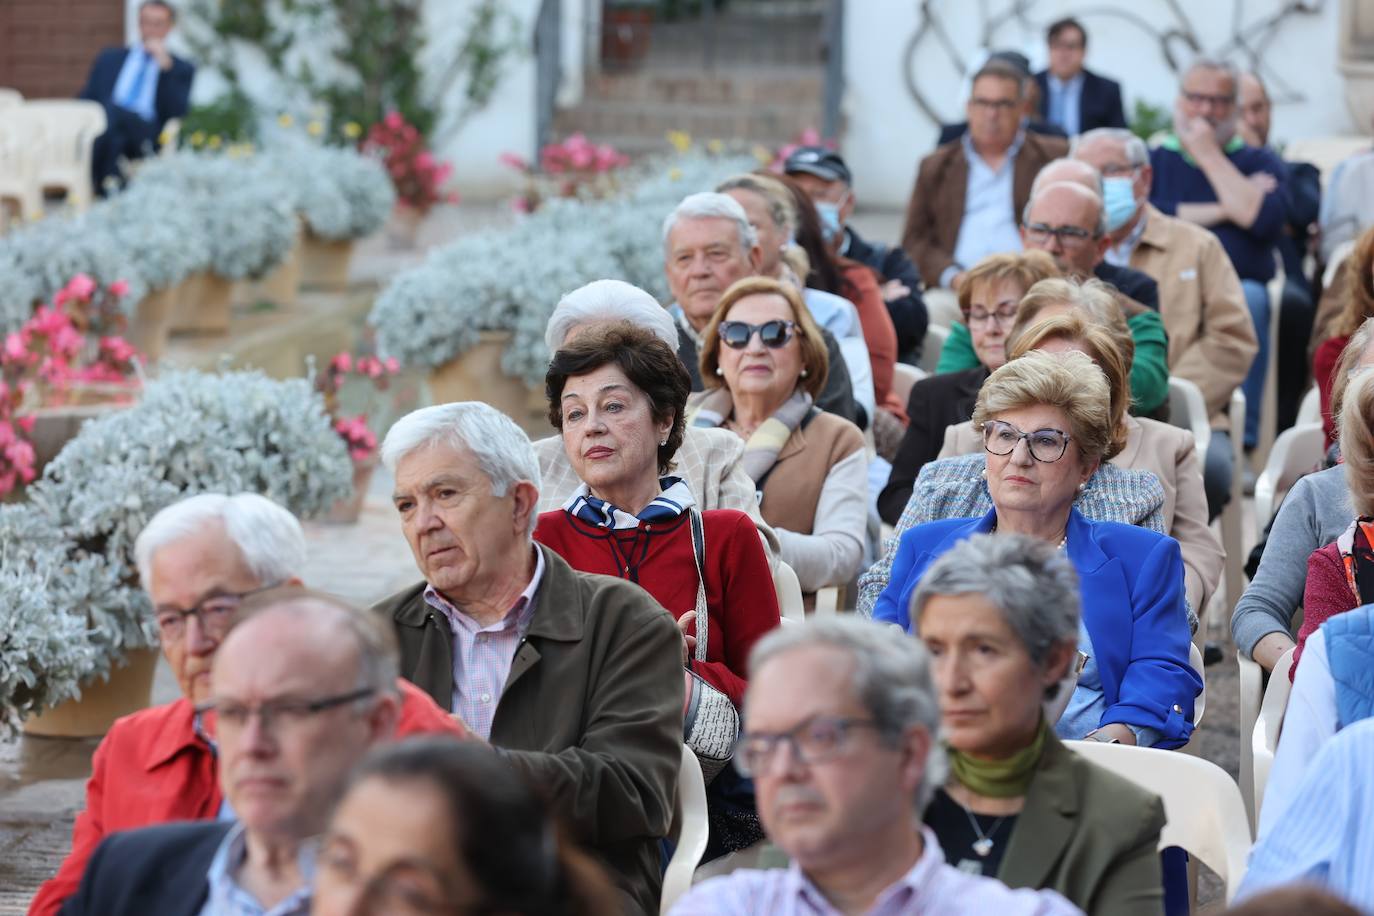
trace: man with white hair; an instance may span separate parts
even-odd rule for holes
[[[387,626],[330,596],[283,588],[263,597],[263,607],[231,631],[215,656],[206,690],[209,699],[197,705],[197,722],[207,730],[219,756],[219,784],[238,821],[165,824],[115,834],[103,840],[90,859],[78,889],[61,910],[71,916],[141,916],[153,913],[208,913],[244,916],[307,916],[315,858],[312,841],[322,830],[352,768],[371,747],[392,735],[399,713],[396,646]]]
[[[661,876],[659,841],[670,827],[683,738],[683,642],[676,621],[642,589],[629,581],[577,572],[553,551],[532,541],[539,500],[539,467],[529,440],[513,421],[483,402],[458,402],[418,409],[395,423],[381,446],[381,459],[395,477],[393,504],[424,580],[375,606],[393,624],[401,646],[401,672],[453,710],[556,803],[579,840],[606,862],[631,912],[657,913]]]
[[[729,195],[715,192],[701,192],[685,197],[666,218],[663,227],[665,274],[675,301],[667,308],[676,320],[679,355],[691,375],[693,391],[702,391],[699,362],[702,335],[725,291],[737,280],[762,274],[763,259],[756,232],[742,206]],[[815,404],[818,409],[841,416],[865,429],[868,419],[855,394],[854,383],[835,335],[822,328],[829,368],[825,386]]]
[[[724,508],[740,510],[749,514],[759,532],[771,567],[776,564],[780,547],[777,536],[761,516],[754,484],[740,463],[745,442],[729,430],[687,426],[682,445],[674,458],[674,473],[688,484],[702,511]],[[606,279],[594,281],[563,296],[548,321],[545,340],[550,352],[555,352],[587,329],[621,321],[645,328],[674,349],[679,344],[675,320],[649,293],[624,281]],[[559,435],[537,440],[534,445],[541,476],[539,512],[559,510],[582,483],[568,461]]]
[[[215,745],[197,725],[194,707],[209,698],[211,664],[222,642],[241,617],[244,599],[276,586],[299,584],[307,554],[302,526],[290,512],[254,492],[234,495],[204,494],[188,497],[161,510],[149,520],[134,544],[141,584],[152,602],[163,654],[182,690],[180,699],[117,719],[94,753],[84,809],[76,818],[71,850],[54,878],[44,884],[30,905],[30,916],[53,914],[76,889],[89,858],[106,834],[149,825],[182,820],[232,819],[235,812],[225,799],[217,777],[219,761]],[[463,726],[413,685],[402,683],[399,735],[430,733],[467,734]]]
[[[670,911],[676,916],[751,916],[762,913],[816,913],[933,914],[937,913],[1074,914],[1079,911],[1053,891],[1011,890],[995,879],[967,874],[946,863],[935,834],[921,823],[923,808],[945,776],[945,755],[937,740],[940,712],[927,653],[916,640],[895,638],[887,627],[853,617],[809,621],[805,626],[776,630],[759,641],[751,654],[744,717],[748,730],[741,736],[734,762],[754,778],[760,817],[770,840],[792,860],[786,870],[740,870],[699,884]]]

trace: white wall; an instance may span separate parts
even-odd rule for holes
[[[940,24],[963,60],[954,61],[931,28],[919,40],[913,64],[917,83],[942,121],[963,120],[966,69],[979,58],[985,34],[992,49],[1012,48],[1026,54],[1038,70],[1045,65],[1044,26],[1063,15],[1079,15],[1089,33],[1087,67],[1122,82],[1128,116],[1136,98],[1169,108],[1176,93],[1177,78],[1165,55],[1159,34],[1170,29],[1195,36],[1204,52],[1223,55],[1246,67],[1250,60],[1231,39],[1233,10],[1243,10],[1247,27],[1274,15],[1285,0],[1210,0],[1177,4],[1162,0],[964,0],[846,0],[845,40],[847,129],[842,150],[855,175],[856,192],[862,204],[902,208],[909,197],[919,160],[933,149],[938,127],[909,94],[903,76],[905,50],[921,24],[922,9]],[[1346,134],[1355,130],[1345,104],[1337,63],[1339,0],[1305,0],[1316,12],[1286,17],[1258,57],[1275,103],[1272,139],[1280,142],[1298,137]],[[1178,36],[1169,41],[1177,65],[1185,65],[1194,54]],[[992,22],[983,22],[983,9],[992,10]],[[1174,9],[1182,9],[1185,20],[1176,18]],[[1250,34],[1251,45],[1262,36]]]

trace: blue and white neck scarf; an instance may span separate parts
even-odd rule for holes
[[[638,528],[641,523],[656,523],[675,519],[696,504],[690,488],[681,478],[670,476],[660,478],[661,493],[650,502],[637,516],[621,509],[609,502],[592,495],[585,483],[581,484],[564,505],[564,510],[583,522],[597,527],[616,530]]]

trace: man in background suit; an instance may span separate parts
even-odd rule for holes
[[[1052,23],[1047,32],[1050,62],[1048,69],[1035,75],[1040,91],[1041,113],[1045,120],[1060,127],[1070,136],[1100,127],[1127,127],[1120,86],[1117,82],[1086,70],[1083,66],[1087,41],[1086,31],[1078,20],[1065,18]]]
[[[119,159],[137,159],[159,146],[159,138],[168,120],[186,116],[195,68],[190,62],[172,55],[167,49],[166,40],[176,21],[175,9],[163,0],[146,0],[139,8],[140,43],[128,48],[105,48],[97,57],[78,97],[104,105],[107,118],[107,129],[96,141],[93,154],[93,186],[102,197],[109,192],[108,182],[123,182]]]

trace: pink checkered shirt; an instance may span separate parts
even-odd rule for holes
[[[543,552],[535,546],[536,566],[530,581],[503,619],[485,628],[449,602],[431,586],[425,587],[424,598],[427,604],[443,613],[449,622],[453,637],[453,682],[452,709],[471,730],[485,739],[489,739],[495,711],[518,647],[528,629],[534,608],[533,600],[545,569]]]

